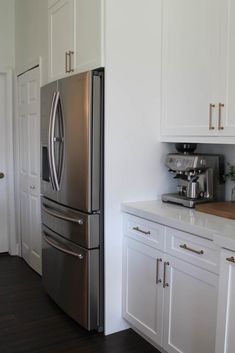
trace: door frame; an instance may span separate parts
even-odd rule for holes
[[[8,229],[8,251],[10,255],[18,255],[18,242],[16,228],[16,219],[15,196],[15,176],[14,153],[13,133],[14,135],[13,125],[13,77],[11,69],[4,69],[0,68],[0,74],[5,76],[6,82],[6,120],[5,133],[7,137],[8,141],[8,147],[6,151],[6,172],[7,176],[6,180],[8,200],[7,207],[7,211],[8,217],[7,221]]]
[[[32,61],[29,66],[25,66],[22,71],[18,70],[15,72],[14,85],[14,97],[15,97],[14,101],[15,107],[14,135],[15,147],[14,145],[15,167],[15,184],[16,190],[15,194],[16,208],[16,224],[18,239],[17,250],[17,255],[22,256],[22,247],[21,224],[21,217],[20,194],[20,137],[19,139],[20,133],[19,125],[18,94],[18,77],[22,75],[28,71],[38,68],[39,70],[39,89],[42,85],[42,58],[40,57]]]

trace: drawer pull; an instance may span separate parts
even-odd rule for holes
[[[156,269],[156,284],[163,282],[162,281],[159,277],[159,263],[163,261],[162,260],[161,258],[157,258]]]
[[[146,235],[150,235],[152,233],[149,231],[145,231],[141,229],[137,226],[138,227],[133,227],[133,230],[137,231]]]
[[[170,265],[170,263],[168,262],[164,262],[164,266],[163,281],[163,288],[169,287],[169,283],[166,282],[166,267]]]
[[[225,259],[229,262],[235,263],[235,259],[233,256]]]
[[[186,250],[190,251],[199,255],[203,255],[204,253],[204,251],[202,250],[196,250],[189,247],[185,244],[181,245],[180,244],[180,248],[182,248]]]

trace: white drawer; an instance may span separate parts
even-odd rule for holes
[[[165,227],[157,223],[152,222],[129,214],[124,214],[124,234],[145,244],[159,249],[164,250],[165,246]]]
[[[195,235],[177,230],[172,228],[166,227],[166,253],[170,254],[183,260],[206,269],[210,271],[215,273],[219,273],[219,253],[220,255],[219,247],[215,246],[212,241],[199,237]]]

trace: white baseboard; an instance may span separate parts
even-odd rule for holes
[[[19,252],[19,246],[17,243],[14,248],[9,249],[9,254],[12,256],[19,256],[20,255]]]

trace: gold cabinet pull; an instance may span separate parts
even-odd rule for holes
[[[215,104],[210,103],[212,104],[209,105],[209,130],[214,130],[215,128],[212,124],[212,116],[213,108],[215,108]]]
[[[229,262],[235,263],[235,259],[233,256],[225,259]]]
[[[74,69],[72,67],[72,57],[74,53],[74,51],[69,51],[69,72],[74,72]]]
[[[162,259],[161,258],[157,258],[156,265],[156,284],[163,282],[162,281],[159,277],[159,265],[162,261]]]
[[[68,68],[69,64],[68,66],[69,63],[69,60],[68,60],[70,56],[70,52],[67,52],[66,50],[65,55],[65,72],[68,73],[70,72],[70,68]]]
[[[222,117],[221,119],[222,113],[222,107],[223,109],[225,105],[223,103],[219,103],[219,109],[218,124],[218,130],[223,130],[224,128],[222,125],[222,121],[221,123]]]
[[[204,251],[202,250],[196,250],[191,248],[186,245],[188,244],[182,244],[184,245],[180,245],[179,247],[192,252],[197,254],[202,255],[204,254]]]
[[[166,270],[167,266],[171,265],[170,264],[167,260],[165,263],[164,261],[164,266],[163,281],[163,288],[169,287],[169,283],[166,282]]]
[[[138,227],[133,227],[132,229],[138,232],[142,233],[146,235],[150,235],[152,233],[149,231],[145,231],[141,229],[137,226]]]

